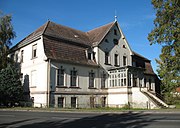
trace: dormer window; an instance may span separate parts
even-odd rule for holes
[[[113,41],[115,45],[118,45],[118,41],[119,40],[115,39]]]
[[[88,55],[87,56],[89,60],[94,60],[95,58],[95,52],[88,52]]]
[[[117,35],[117,31],[118,30],[114,29],[114,35]]]
[[[95,60],[95,54],[97,53],[93,52],[93,60]]]
[[[88,53],[88,59],[91,60],[91,53]]]

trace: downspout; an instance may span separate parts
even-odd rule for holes
[[[46,100],[47,104],[47,108],[49,108],[50,96],[50,59],[48,59],[47,73],[47,99]]]

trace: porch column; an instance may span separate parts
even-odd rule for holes
[[[137,77],[137,87],[140,87],[140,84],[139,77]]]
[[[128,69],[126,69],[126,86],[128,86],[129,80]]]
[[[144,87],[144,76],[142,79],[142,87]]]
[[[131,82],[131,87],[133,87],[133,74],[131,72],[131,80],[130,78]]]

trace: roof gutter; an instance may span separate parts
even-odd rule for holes
[[[50,68],[51,61],[52,60],[48,59],[47,68],[47,94],[46,92],[47,95],[46,100],[47,108],[49,108],[50,104],[50,70],[51,66]]]

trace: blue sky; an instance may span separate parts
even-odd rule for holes
[[[161,45],[154,45],[150,46],[147,37],[148,33],[154,28],[153,21],[155,17],[155,12],[151,4],[151,0],[0,0],[0,10],[5,14],[12,14],[12,23],[17,37],[12,41],[14,45],[24,38],[39,27],[49,20],[57,23],[77,29],[83,31],[87,31],[100,26],[108,23],[114,21],[115,14],[117,15],[117,19],[120,26],[125,35],[127,40],[134,51],[150,59],[153,67],[154,71],[158,68],[154,58],[158,58],[161,51]]]

